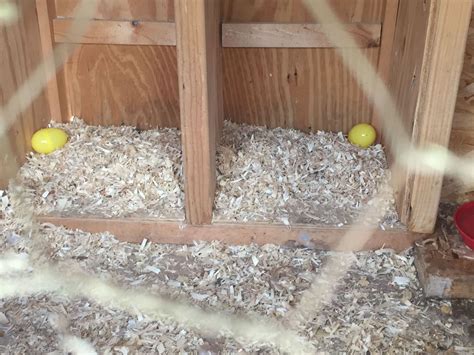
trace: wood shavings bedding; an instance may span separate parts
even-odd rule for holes
[[[256,221],[269,221],[290,224],[307,223],[311,224],[344,225],[352,223],[373,195],[378,191],[382,194],[378,200],[381,209],[385,211],[385,217],[380,221],[376,219],[367,222],[381,224],[382,228],[398,227],[398,218],[394,204],[393,193],[388,186],[390,175],[382,145],[376,145],[366,149],[360,149],[350,144],[342,133],[319,132],[311,134],[289,129],[273,129],[225,122],[222,143],[218,150],[218,184],[216,198],[215,220]]]
[[[108,234],[92,234],[44,224],[40,236],[51,245],[49,252],[51,263],[67,262],[89,274],[112,280],[127,288],[145,287],[153,292],[192,303],[210,312],[218,311],[264,317],[283,322],[289,311],[299,303],[302,293],[309,288],[312,279],[333,253],[308,249],[288,248],[272,245],[227,246],[221,243],[197,243],[191,246],[146,244],[138,245],[120,242]],[[424,299],[416,277],[411,251],[398,255],[389,250],[356,253],[356,261],[345,278],[341,280],[331,301],[310,321],[299,326],[298,332],[315,346],[318,351],[354,353],[407,353],[452,351],[470,353],[473,349],[473,301],[455,302]],[[231,353],[242,352],[275,354],[279,352],[266,344],[244,342],[218,334],[212,334],[189,328],[168,320],[153,321],[139,312],[129,313],[112,308],[100,306],[91,299],[68,299],[52,294],[39,294],[34,296],[0,299],[0,354],[58,352],[60,337],[51,324],[51,318],[63,317],[70,333],[90,342],[99,353],[109,354],[156,353]],[[9,217],[11,211],[3,211],[8,219],[0,221],[0,255],[8,251],[29,253],[28,237],[16,227],[21,224]]]
[[[53,124],[54,127],[62,128],[71,136],[65,147],[49,155],[31,154],[27,162],[20,170],[21,183],[31,191],[36,210],[39,214],[58,213],[65,215],[90,215],[107,217],[130,216],[144,216],[184,219],[184,201],[180,135],[179,129],[162,129],[139,131],[131,127],[107,127],[89,126],[75,117],[69,124]]]
[[[394,205],[393,194],[387,183],[390,177],[382,147],[378,145],[365,149],[353,147],[341,133],[318,132],[313,134],[287,129],[269,129],[226,122],[217,157],[217,187],[214,217],[216,221],[258,221],[291,224],[305,223],[340,226],[352,223],[376,191],[382,193],[377,202],[386,215],[381,221],[374,218],[368,223],[380,223],[382,228],[400,227]],[[78,119],[74,119],[70,124],[53,124],[64,129],[70,134],[70,141],[64,148],[49,155],[31,154],[20,172],[22,182],[31,192],[37,212],[41,214],[84,215],[111,217],[139,216],[184,219],[184,200],[180,137],[179,131],[174,129],[151,130],[140,132],[131,127],[102,127],[88,126]]]

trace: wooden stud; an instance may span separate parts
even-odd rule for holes
[[[336,46],[328,38],[327,33],[336,29],[336,25],[328,24],[296,24],[274,23],[224,23],[222,26],[222,47],[270,48],[333,48]],[[380,43],[381,24],[346,24],[343,28],[352,35],[358,46],[363,48],[374,47],[378,47]]]
[[[285,244],[291,246],[304,246],[319,249],[345,251],[372,250],[383,248],[389,248],[400,252],[411,247],[415,241],[425,238],[426,236],[409,232],[403,229],[387,230],[377,230],[359,250],[348,250],[341,246],[341,241],[349,229],[323,226],[303,225],[294,225],[290,227],[282,224],[262,224],[248,223],[243,224],[231,223],[218,223],[200,226],[187,225],[180,221],[166,221],[153,219],[135,218],[107,219],[90,217],[66,217],[44,216],[39,218],[40,222],[61,225],[71,229],[80,229],[92,233],[109,232],[115,235],[118,239],[129,242],[141,243],[144,238],[156,243],[191,244],[197,240],[209,241],[218,240],[230,244],[245,244],[256,243],[261,245],[268,244]],[[367,234],[367,230],[361,229],[360,234],[364,239]]]
[[[175,9],[177,36],[177,48],[180,106],[181,125],[185,182],[185,196],[186,218],[189,224],[206,224],[211,223],[216,184],[216,139],[220,113],[219,92],[219,60],[220,34],[219,23],[220,19],[219,0],[175,0]]]
[[[420,82],[420,93],[415,116],[412,137],[414,143],[421,148],[434,144],[447,147],[449,142],[456,101],[458,87],[463,61],[472,7],[472,0],[459,0],[454,2],[449,0],[438,0],[430,2],[430,14]],[[432,233],[435,226],[440,198],[443,176],[437,173],[423,174],[417,170],[408,174],[405,194],[407,198],[405,203],[408,207],[403,209],[402,221],[407,224],[410,230],[422,233]]]
[[[474,274],[472,270],[474,269],[474,260],[459,258],[455,258],[447,253],[440,250],[418,246],[415,249],[415,264],[420,282],[422,286],[426,297],[447,298],[459,298],[474,299]]]
[[[54,37],[52,25],[52,20],[56,17],[55,10],[55,4],[54,0],[36,0],[36,5],[41,43],[43,58],[47,58],[53,55],[54,44],[53,39]],[[60,122],[66,119],[61,108],[61,102],[58,85],[58,78],[55,69],[51,68],[52,72],[46,73],[50,79],[47,84],[46,91],[50,108],[51,119]]]
[[[396,25],[397,16],[398,12],[399,0],[386,0],[384,18],[382,28],[381,46],[380,47],[378,63],[378,74],[387,86],[388,85],[390,76],[390,69],[393,58],[392,54]],[[378,134],[377,141],[382,142],[383,135],[381,119],[375,111],[372,119],[372,123]]]
[[[472,4],[471,0],[462,0],[454,2],[447,0],[400,0],[396,26],[390,82],[391,91],[401,115],[403,127],[415,146],[425,148],[433,144],[447,147],[449,140],[458,86],[469,25]],[[427,233],[433,232],[436,220],[443,176],[437,173],[426,174],[419,170],[408,171],[404,165],[396,164],[391,164],[396,203],[402,221],[414,232]],[[390,137],[396,146],[397,137]],[[386,135],[385,140],[390,138]]]
[[[156,22],[128,21],[92,20],[87,22],[87,31],[79,36],[69,31],[70,26],[73,20],[69,19],[55,19],[53,22],[55,41],[59,43],[107,44],[142,45],[165,45],[172,46],[176,45],[176,37],[175,24],[172,22]]]

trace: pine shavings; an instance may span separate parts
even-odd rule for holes
[[[289,129],[269,129],[226,122],[221,143],[217,153],[217,187],[214,216],[215,221],[269,222],[287,225],[298,224],[315,224],[341,227],[352,223],[377,191],[382,194],[376,202],[385,213],[384,219],[371,218],[367,223],[378,224],[383,229],[400,227],[394,205],[393,193],[388,184],[390,176],[382,147],[377,145],[365,150],[352,146],[341,133],[320,132],[309,134]],[[20,172],[21,181],[32,195],[37,214],[88,215],[103,217],[121,217],[140,216],[184,220],[184,190],[181,147],[179,130],[164,129],[139,132],[131,127],[103,127],[87,126],[77,118],[68,124],[52,124],[66,130],[71,137],[66,147],[49,155],[31,154]],[[2,209],[8,203],[2,197]]]
[[[390,175],[382,145],[376,145],[366,149],[360,149],[349,143],[342,133],[319,132],[311,134],[289,129],[269,129],[225,122],[221,145],[218,149],[218,185],[215,204],[215,220],[236,221],[260,221],[282,223],[286,225],[306,223],[340,226],[351,224],[358,216],[362,208],[376,192],[381,192],[381,196],[376,202],[385,213],[385,217],[381,221],[374,219],[366,222],[379,223],[382,229],[399,227],[398,217],[395,210],[393,193],[389,187]]]
[[[60,265],[71,265],[93,275],[99,275],[127,288],[142,287],[175,300],[192,303],[209,312],[220,311],[268,318],[283,321],[290,310],[299,303],[302,295],[330,256],[337,253],[270,245],[228,246],[218,242],[198,242],[190,246],[147,244],[147,248],[141,248],[139,244],[122,243],[107,233],[93,234],[46,225],[41,228],[41,236],[52,246],[50,262]],[[453,301],[425,300],[416,277],[412,253],[396,254],[389,250],[357,253],[354,263],[338,287],[330,302],[311,320],[299,326],[298,332],[312,343],[319,352],[368,352],[374,353],[397,352],[433,352],[474,346],[469,339],[469,308],[473,307],[472,300],[459,304]],[[264,344],[240,342],[224,335],[211,335],[167,320],[153,321],[143,314],[126,312],[98,305],[91,299],[68,299],[52,294],[41,294],[34,296],[0,300],[1,317],[0,326],[0,353],[28,353],[32,349],[42,354],[61,350],[56,330],[48,321],[53,313],[68,320],[66,332],[87,342],[99,353],[195,353],[209,349],[217,353],[251,352],[276,353],[276,350]],[[2,237],[0,241],[0,254],[17,250],[29,251],[23,241],[13,247]],[[4,236],[8,231],[17,233],[14,221],[0,221],[0,236]],[[403,288],[393,283],[396,278],[408,279]],[[459,316],[459,307],[467,307]]]
[[[76,118],[67,124],[53,124],[54,127],[62,128],[71,136],[65,147],[49,155],[30,154],[27,163],[20,169],[20,175],[23,185],[30,190],[38,214],[85,215],[105,217],[145,216],[175,219],[184,219],[184,209],[183,176],[182,172],[180,132],[175,129],[159,129],[140,132],[132,127],[110,127],[88,126],[82,121]]]

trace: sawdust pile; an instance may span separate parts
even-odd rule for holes
[[[258,316],[283,322],[289,311],[298,304],[301,297],[331,253],[308,249],[288,248],[271,245],[227,246],[220,243],[197,243],[191,246],[158,245],[147,243],[140,245],[119,242],[110,234],[93,234],[46,225],[41,228],[41,237],[50,244],[49,257],[51,262],[68,262],[92,275],[117,282],[127,288],[146,287],[152,292],[194,304],[210,312],[221,311],[236,314]],[[449,350],[468,353],[474,351],[473,334],[473,302],[426,301],[423,297],[416,277],[411,251],[398,255],[388,250],[358,253],[356,261],[340,284],[331,302],[310,321],[295,329],[319,350],[329,352],[371,353],[398,352],[435,352]],[[68,299],[51,294],[39,294],[33,297],[19,297],[0,300],[0,353],[46,353],[58,350],[59,338],[50,320],[60,317],[67,320],[67,332],[90,342],[98,352],[106,354],[205,352],[215,353],[244,351],[249,352],[276,353],[268,344],[242,342],[219,334],[211,334],[182,326],[169,320],[153,321],[139,311],[131,314],[109,307],[101,307],[90,299]],[[21,224],[9,211],[8,195],[2,195],[4,220],[0,220],[0,254],[10,251],[29,254],[27,238],[20,228]]]
[[[349,143],[342,133],[318,132],[310,135],[296,130],[278,128],[270,130],[265,128],[245,125],[238,125],[226,122],[221,144],[218,151],[218,184],[215,215],[216,220],[270,221],[288,224],[310,223],[308,224],[343,225],[351,224],[376,192],[381,192],[380,207],[385,213],[385,217],[380,221],[371,219],[371,223],[380,223],[382,228],[398,227],[398,218],[394,205],[393,192],[388,186],[390,175],[382,145],[376,145],[366,149],[360,149]]]
[[[107,127],[89,126],[79,119],[73,119],[70,124],[52,124],[68,132],[70,139],[64,148],[47,155],[31,154],[27,162],[20,170],[21,184],[30,190],[38,214],[89,215],[107,217],[146,216],[184,219],[184,200],[180,134],[178,129],[163,129],[139,131],[131,127]]]
[[[309,223],[340,226],[352,223],[363,207],[376,192],[381,192],[381,208],[386,212],[383,220],[370,220],[384,228],[399,227],[393,201],[393,194],[387,183],[390,178],[383,149],[380,144],[364,150],[351,145],[342,134],[323,132],[312,134],[286,129],[269,129],[226,122],[217,157],[217,187],[214,220],[257,221],[291,224]],[[140,132],[131,127],[103,127],[87,126],[77,118],[70,123],[53,125],[65,129],[70,135],[70,141],[64,148],[49,155],[31,154],[20,172],[22,183],[30,192],[38,214],[87,215],[109,217],[141,216],[174,219],[184,219],[184,203],[182,157],[179,131],[174,129],[149,130]]]

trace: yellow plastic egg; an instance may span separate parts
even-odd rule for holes
[[[53,152],[58,149],[62,148],[66,143],[68,139],[68,136],[66,132],[60,129],[56,128],[44,128],[46,129],[41,129],[34,133],[31,140],[32,147],[35,151],[39,153],[48,154]]]
[[[354,126],[350,131],[348,137],[349,141],[353,144],[363,148],[366,148],[372,145],[375,141],[377,136],[374,127],[369,124],[365,123],[361,123]]]

